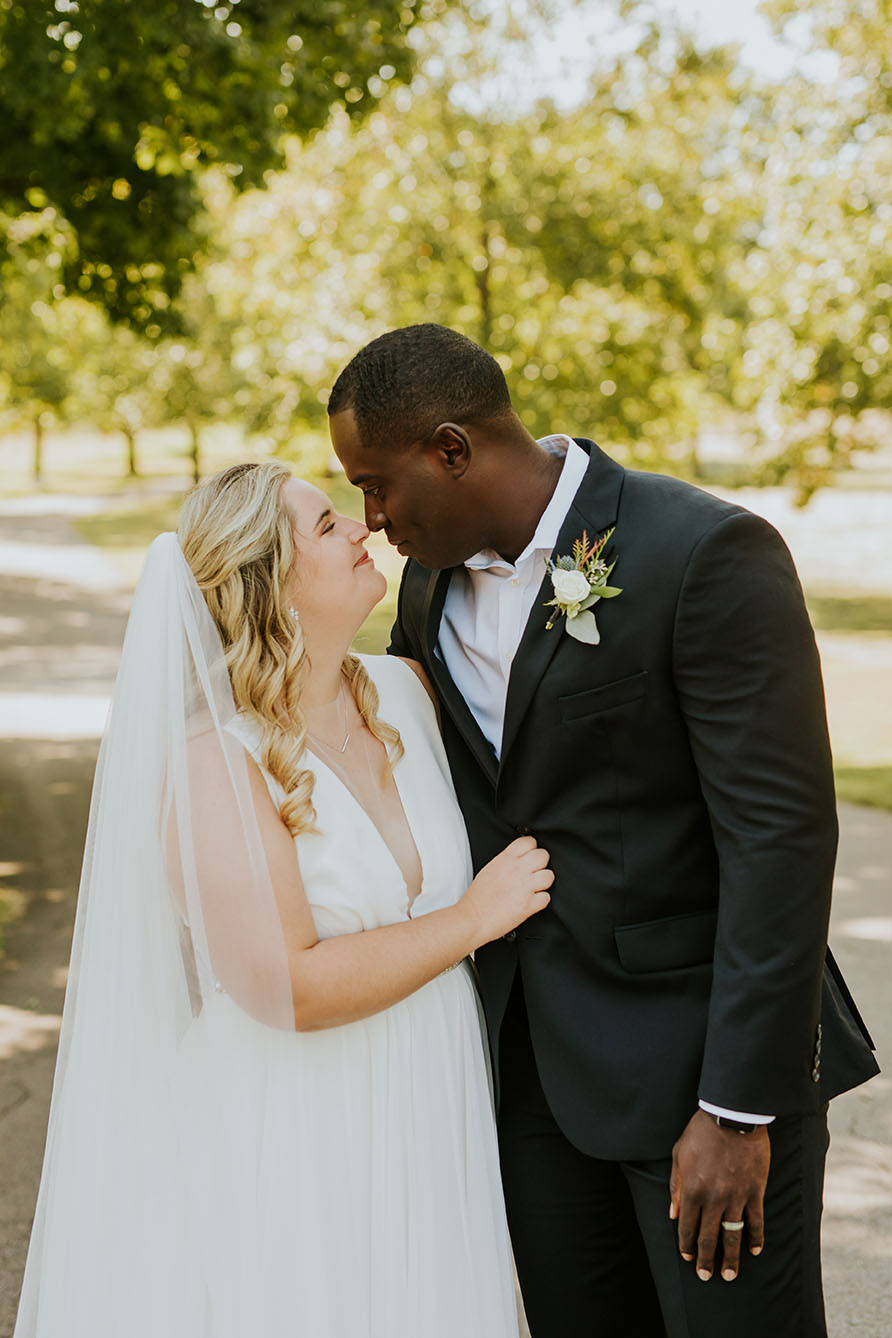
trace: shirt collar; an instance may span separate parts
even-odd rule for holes
[[[482,550],[466,560],[464,566],[469,570],[491,570],[495,573],[510,574],[536,554],[553,551],[561,527],[585,474],[589,461],[588,454],[571,438],[563,434],[553,434],[539,440],[538,444],[552,449],[559,445],[565,447],[565,456],[561,472],[551,498],[543,511],[531,540],[513,564],[492,549]]]

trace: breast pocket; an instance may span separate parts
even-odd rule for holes
[[[647,695],[648,679],[648,670],[577,693],[557,698],[562,722],[569,723],[643,699]]]

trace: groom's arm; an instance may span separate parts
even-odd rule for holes
[[[701,539],[690,559],[677,610],[674,644],[675,682],[712,827],[719,865],[719,900],[713,983],[699,1095],[704,1102],[744,1112],[800,1113],[808,1103],[803,1093],[811,1078],[837,834],[837,824],[820,665],[799,582],[785,546],[774,530],[761,519],[745,513],[728,516]],[[710,1272],[714,1247],[722,1218],[748,1218],[751,1244],[761,1242],[761,1201],[768,1169],[766,1132],[741,1136],[718,1129],[706,1114],[697,1113],[677,1146],[674,1203],[678,1212],[680,1248]],[[698,1231],[706,1240],[705,1248],[695,1244]]]
[[[699,1095],[706,1101],[732,1109],[782,1115],[803,1112],[803,1087],[810,1079],[819,1009],[837,834],[837,820],[821,672],[814,636],[791,558],[778,534],[763,520],[745,513],[730,516],[704,536],[691,558],[677,610],[674,651],[675,682],[712,827],[719,865],[719,902],[713,985]]]

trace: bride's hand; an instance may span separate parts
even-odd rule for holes
[[[547,851],[540,847],[532,836],[524,836],[517,839],[479,871],[459,904],[473,919],[476,946],[497,939],[549,904],[550,896],[546,890],[554,883],[554,873],[547,867],[550,857]]]

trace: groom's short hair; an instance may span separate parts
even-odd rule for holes
[[[391,447],[398,448],[426,440],[441,422],[453,422],[463,425],[504,417],[512,408],[504,373],[494,358],[470,339],[450,328],[425,322],[391,331],[365,345],[337,377],[328,402],[329,416],[352,409],[363,445],[376,448]]]

